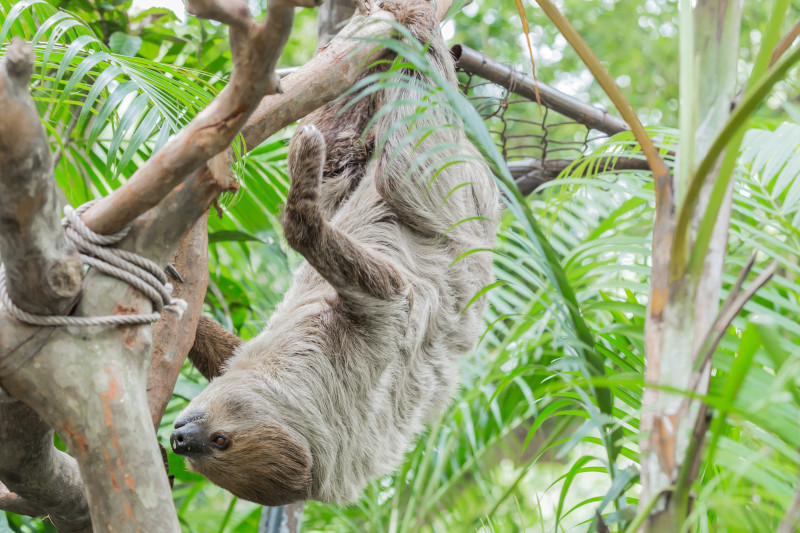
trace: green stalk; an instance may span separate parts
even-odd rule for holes
[[[625,533],[635,533],[644,525],[645,521],[649,518],[652,511],[663,494],[668,493],[674,489],[674,487],[670,486],[663,489],[663,490],[653,495],[648,501],[645,507],[638,513],[634,519],[625,530]]]
[[[681,0],[679,13],[680,19],[679,31],[680,35],[680,66],[679,91],[680,105],[679,109],[680,141],[680,161],[674,195],[677,205],[681,205],[683,198],[691,180],[691,175],[695,165],[695,144],[697,124],[698,99],[697,84],[697,71],[694,46],[695,34],[693,11],[690,0]]]
[[[686,198],[680,207],[673,246],[670,273],[670,281],[680,279],[687,270],[686,258],[688,251],[689,229],[693,212],[697,204],[702,186],[710,174],[717,160],[732,138],[734,139],[777,82],[782,80],[790,68],[800,60],[800,46],[796,46],[791,52],[775,63],[757,83],[745,95],[741,104],[733,112],[701,162],[687,192]],[[711,228],[700,228],[706,230],[698,238],[693,255],[699,255],[700,269],[707,249],[713,224],[710,224]],[[716,194],[711,196],[703,223],[708,226],[707,221],[715,218],[724,194]],[[730,178],[729,174],[724,180],[722,175],[717,182],[726,182],[715,188],[714,194],[719,188],[724,192]],[[692,268],[697,268],[695,259]]]
[[[744,135],[746,130],[742,127],[732,138],[728,145],[727,150],[707,207],[698,230],[697,238],[689,262],[689,272],[696,276],[701,272],[706,254],[719,210],[733,175]],[[749,95],[754,81],[761,79],[772,63],[773,52],[778,44],[780,28],[785,18],[786,13],[789,7],[789,0],[776,0],[769,20],[765,29],[762,33],[763,37],[762,45],[757,56],[745,95]]]

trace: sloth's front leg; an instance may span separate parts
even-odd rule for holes
[[[288,160],[291,183],[283,219],[284,230],[288,243],[308,261],[326,281],[330,283],[345,300],[352,298],[357,300],[365,295],[380,299],[389,299],[401,293],[404,285],[401,275],[384,257],[370,250],[330,225],[325,219],[318,205],[319,191],[325,157],[325,141],[318,129],[312,125],[304,125],[295,134],[290,143]]]

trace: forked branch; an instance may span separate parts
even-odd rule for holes
[[[230,34],[234,66],[230,82],[215,100],[141,167],[133,175],[124,185],[99,202],[84,214],[83,220],[94,231],[105,234],[120,229],[157,204],[175,187],[199,169],[212,157],[228,148],[263,96],[277,91],[279,86],[274,68],[291,31],[295,7],[313,4],[312,0],[270,0],[266,20],[260,23],[252,21],[244,1],[226,2],[211,0],[189,0],[188,11],[231,23]]]

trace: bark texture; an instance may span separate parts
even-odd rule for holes
[[[707,393],[709,366],[694,369],[698,354],[717,316],[730,221],[732,190],[730,186],[719,213],[700,276],[691,275],[685,265],[677,264],[673,238],[675,227],[674,211],[667,216],[657,217],[654,233],[651,295],[646,325],[646,382],[662,387],[690,390],[701,395]],[[694,55],[691,63],[698,75],[692,94],[682,94],[682,105],[697,101],[696,108],[681,115],[695,121],[695,141],[688,140],[682,143],[678,161],[680,176],[693,177],[698,164],[727,121],[735,95],[737,53],[742,4],[740,0],[734,1],[713,0],[698,3],[694,11]],[[642,432],[646,436],[642,442],[642,505],[677,482],[683,465],[696,459],[690,455],[703,452],[697,440],[705,436],[705,410],[681,395],[649,387],[644,391],[642,413]],[[688,494],[665,494],[643,529],[647,531],[676,531],[686,516]],[[693,245],[695,229],[705,213],[709,195],[716,181],[711,177],[705,183],[692,218],[693,228],[687,241]],[[716,177],[718,168],[711,172]]]
[[[33,50],[16,38],[0,62],[0,109],[4,110],[0,124],[0,233],[0,257],[5,258],[4,264],[7,280],[7,289],[12,299],[24,311],[41,314],[59,313],[73,301],[81,288],[81,262],[75,250],[68,244],[60,230],[60,211],[53,179],[52,157],[45,132],[27,89],[33,66]]]
[[[53,431],[33,410],[21,402],[6,395],[0,395],[0,437],[4,443],[0,450],[0,476],[6,484],[0,483],[0,507],[11,512],[33,516],[48,515],[57,529],[63,532],[91,532],[88,507],[76,461],[69,455],[56,449],[53,445]]]
[[[153,425],[157,429],[171,397],[183,364],[195,338],[194,334],[202,315],[202,307],[208,283],[208,243],[207,222],[208,212],[205,212],[181,241],[170,262],[179,273],[183,281],[173,280],[173,295],[186,301],[188,306],[182,317],[170,312],[163,312],[160,320],[153,325],[154,344],[147,381],[147,393]]]

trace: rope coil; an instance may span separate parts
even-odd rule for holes
[[[73,209],[70,205],[64,208],[65,217],[61,220],[67,239],[75,245],[83,262],[110,276],[120,279],[145,294],[153,302],[154,312],[149,314],[117,315],[94,317],[48,316],[29,313],[17,307],[7,293],[5,269],[0,264],[0,303],[17,320],[35,326],[108,326],[145,324],[158,321],[161,311],[165,309],[178,314],[179,319],[188,306],[184,300],[171,297],[172,285],[168,283],[166,275],[158,264],[140,255],[111,247],[124,238],[130,230],[130,226],[110,235],[100,235],[88,228],[80,218],[83,213],[97,201],[93,200]]]

